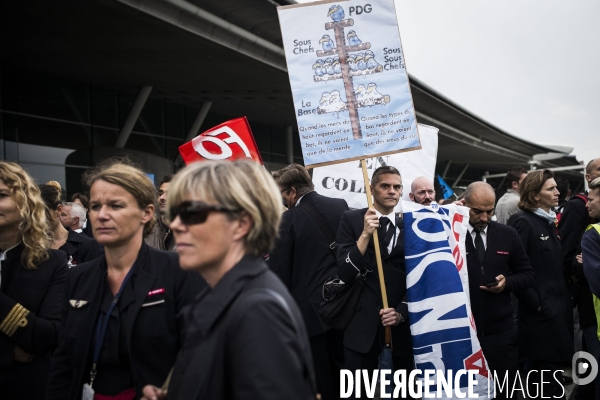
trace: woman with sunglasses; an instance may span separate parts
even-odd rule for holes
[[[276,235],[280,218],[280,194],[277,186],[264,167],[251,161],[242,160],[233,162],[204,162],[191,165],[177,174],[171,184],[168,196],[169,213],[182,268],[202,275],[210,285],[198,297],[187,313],[184,347],[178,356],[168,390],[168,398],[176,400],[209,399],[213,400],[262,399],[315,399],[316,393],[310,348],[302,316],[285,286],[268,268],[261,256],[270,250]],[[155,387],[148,386],[144,392],[146,399],[165,399],[167,394]]]
[[[0,161],[0,399],[5,400],[30,399],[43,399],[48,374],[51,354],[57,343],[60,320],[60,307],[67,270],[67,259],[63,252],[48,249],[50,241],[46,233],[45,207],[38,188],[32,178],[17,164]]]
[[[105,254],[99,258],[69,270],[62,309],[62,323],[58,349],[53,356],[46,399],[80,400],[83,393],[96,393],[90,397],[99,400],[112,399],[127,400],[141,397],[143,386],[147,384],[162,385],[174,361],[181,344],[182,320],[177,315],[205,285],[200,276],[181,271],[176,254],[156,250],[146,245],[142,239],[152,230],[155,223],[155,188],[143,171],[122,163],[113,163],[93,171],[88,178],[90,189],[90,218],[96,240],[105,247]]]

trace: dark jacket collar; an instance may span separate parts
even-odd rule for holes
[[[198,295],[198,300],[194,306],[194,317],[197,326],[205,336],[214,324],[227,309],[230,304],[236,299],[248,282],[257,276],[267,271],[268,268],[261,257],[247,255],[229,271],[224,275],[214,288],[208,287]]]
[[[316,196],[318,196],[318,193],[315,191],[311,191],[313,192],[306,193],[306,194],[302,196],[302,198],[301,202],[304,201],[308,200]]]
[[[83,243],[85,240],[86,236],[81,236],[83,235],[74,231],[69,228],[67,228],[68,232],[67,242]]]
[[[18,257],[20,258],[24,248],[23,242],[21,241],[15,246],[7,250],[3,250],[5,254],[5,260],[7,261],[11,261],[17,258]]]

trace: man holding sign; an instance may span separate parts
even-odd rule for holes
[[[343,213],[336,241],[338,245],[338,274],[341,280],[348,284],[360,273],[366,273],[359,304],[351,321],[344,334],[345,366],[352,371],[360,369],[375,370],[378,366],[378,358],[383,346],[383,334],[385,326],[391,326],[393,349],[393,364],[395,369],[413,370],[413,357],[406,299],[406,273],[405,269],[402,221],[394,212],[394,208],[398,203],[402,194],[402,179],[398,170],[390,166],[383,166],[374,171],[371,181],[374,208],[354,210]],[[381,291],[376,269],[375,252],[375,244],[380,246],[389,305],[395,307],[383,309]],[[374,244],[372,239],[374,231],[378,230],[380,243]]]

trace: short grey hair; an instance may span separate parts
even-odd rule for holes
[[[63,206],[67,206],[71,207],[71,209],[70,213],[72,218],[79,218],[79,222],[78,229],[82,228],[84,223],[86,220],[86,212],[85,208],[81,205],[77,203],[73,202],[63,202]]]
[[[266,254],[271,250],[278,232],[279,225],[281,218],[281,195],[279,189],[272,176],[258,163],[245,159],[241,159],[234,161],[208,161],[193,163],[177,173],[172,181],[167,195],[168,219],[171,220],[174,216],[170,215],[171,208],[190,198],[214,202],[231,210],[238,210],[246,212],[252,219],[253,225],[245,238],[245,245],[246,253],[256,256]]]

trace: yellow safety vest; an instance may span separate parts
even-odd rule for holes
[[[594,295],[593,296],[593,300],[594,306],[597,322],[597,336],[600,341],[600,299]],[[587,227],[586,230],[595,229],[600,235],[600,223],[598,224],[592,224]]]

